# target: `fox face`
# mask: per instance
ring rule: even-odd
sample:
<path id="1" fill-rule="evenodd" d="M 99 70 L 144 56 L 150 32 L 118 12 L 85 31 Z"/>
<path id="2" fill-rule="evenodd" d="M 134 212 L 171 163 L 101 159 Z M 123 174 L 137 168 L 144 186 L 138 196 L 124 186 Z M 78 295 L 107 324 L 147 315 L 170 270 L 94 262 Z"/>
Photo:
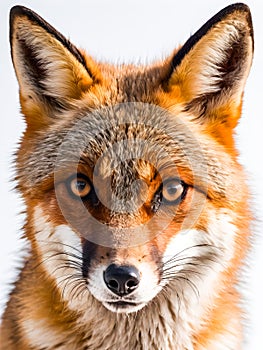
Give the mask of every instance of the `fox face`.
<path id="1" fill-rule="evenodd" d="M 31 243 L 33 259 L 58 297 L 66 302 L 68 308 L 82 315 L 83 320 L 89 318 L 90 308 L 95 305 L 98 312 L 130 313 L 158 305 L 166 309 L 173 319 L 180 308 L 191 314 L 193 322 L 205 314 L 224 289 L 232 289 L 232 284 L 248 246 L 248 232 L 249 213 L 247 206 L 248 195 L 243 172 L 237 161 L 237 153 L 234 146 L 233 131 L 240 117 L 244 85 L 252 62 L 253 38 L 251 18 L 248 8 L 242 4 L 235 4 L 223 10 L 209 21 L 180 48 L 163 61 L 147 66 L 123 65 L 115 66 L 97 61 L 78 49 L 35 13 L 23 7 L 13 7 L 11 14 L 11 35 L 12 57 L 20 89 L 21 108 L 27 125 L 17 156 L 17 180 L 27 208 L 26 234 Z"/>

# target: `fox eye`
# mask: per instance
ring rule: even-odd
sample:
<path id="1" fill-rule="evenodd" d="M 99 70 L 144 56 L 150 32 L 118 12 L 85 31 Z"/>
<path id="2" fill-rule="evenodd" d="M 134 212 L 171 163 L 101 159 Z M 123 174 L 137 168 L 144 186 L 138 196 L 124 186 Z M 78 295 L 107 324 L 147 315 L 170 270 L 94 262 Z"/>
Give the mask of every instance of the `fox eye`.
<path id="1" fill-rule="evenodd" d="M 180 180 L 176 179 L 169 179 L 163 183 L 162 192 L 162 201 L 167 204 L 178 204 L 183 198 L 185 194 L 186 190 L 186 185 L 181 182 Z"/>
<path id="2" fill-rule="evenodd" d="M 187 186 L 185 183 L 178 179 L 169 179 L 165 181 L 164 182 L 156 193 L 155 195 L 152 203 L 151 208 L 153 212 L 157 212 L 161 205 L 163 203 L 167 205 L 176 205 L 180 203 L 184 198 L 187 192 Z"/>
<path id="3" fill-rule="evenodd" d="M 83 198 L 90 194 L 91 190 L 91 186 L 88 180 L 88 179 L 85 178 L 85 176 L 79 175 L 78 176 L 70 179 L 68 185 L 69 190 L 71 194 L 72 194 L 76 197 Z"/>

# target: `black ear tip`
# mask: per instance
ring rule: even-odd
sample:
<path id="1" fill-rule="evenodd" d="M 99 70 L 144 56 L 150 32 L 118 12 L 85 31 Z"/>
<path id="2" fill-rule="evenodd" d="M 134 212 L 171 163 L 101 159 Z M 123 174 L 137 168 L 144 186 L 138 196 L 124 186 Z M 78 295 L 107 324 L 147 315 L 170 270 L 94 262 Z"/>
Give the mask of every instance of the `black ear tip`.
<path id="1" fill-rule="evenodd" d="M 17 5 L 16 5 L 12 7 L 10 11 L 10 40 L 12 37 L 13 26 L 16 18 L 18 17 L 22 17 L 22 16 L 26 17 L 32 21 L 35 21 L 38 16 L 38 15 L 28 8 L 23 6 Z"/>
<path id="2" fill-rule="evenodd" d="M 213 17 L 212 16 L 211 20 L 217 22 L 236 12 L 239 12 L 246 17 L 246 19 L 248 23 L 248 25 L 252 27 L 252 23 L 251 12 L 249 6 L 243 3 L 234 3 L 224 8 L 220 11 Z"/>
<path id="3" fill-rule="evenodd" d="M 252 22 L 251 12 L 249 6 L 243 3 L 235 3 L 233 4 L 228 6 L 221 10 L 216 16 L 224 18 L 225 17 L 235 12 L 239 12 L 245 15 L 249 26 L 252 28 L 253 27 Z"/>
<path id="4" fill-rule="evenodd" d="M 32 11 L 30 9 L 23 6 L 17 5 L 16 5 L 12 7 L 10 11 L 10 22 L 12 22 L 14 18 L 18 16 L 22 16 L 24 15 L 28 16 L 32 15 Z"/>
<path id="5" fill-rule="evenodd" d="M 16 17 L 27 17 L 30 21 L 40 25 L 45 25 L 46 23 L 43 18 L 38 15 L 37 13 L 30 9 L 26 7 L 18 5 L 15 6 L 10 9 L 10 25 L 12 26 Z"/>
<path id="6" fill-rule="evenodd" d="M 249 34 L 251 36 L 252 42 L 252 50 L 254 50 L 254 34 L 252 17 L 251 12 L 249 6 L 243 3 L 235 3 L 226 7 L 218 13 L 219 16 L 219 18 L 221 13 L 222 18 L 227 16 L 235 12 L 240 12 L 245 20 L 248 26 Z"/>
<path id="7" fill-rule="evenodd" d="M 16 5 L 12 7 L 10 11 L 9 21 L 10 25 L 10 31 L 9 36 L 10 42 L 12 42 L 13 36 L 13 31 L 15 18 L 20 16 L 24 14 L 25 12 L 30 10 L 24 7 L 19 5 Z"/>
<path id="8" fill-rule="evenodd" d="M 252 38 L 253 41 L 254 39 L 254 37 L 253 24 L 251 12 L 249 6 L 243 3 L 235 3 L 231 5 L 222 10 L 223 11 L 225 11 L 225 15 L 229 14 L 236 11 L 240 12 L 246 16 L 246 20 L 249 28 L 250 28 L 250 34 Z"/>
<path id="9" fill-rule="evenodd" d="M 13 34 L 13 30 L 15 18 L 25 14 L 26 13 L 30 10 L 25 7 L 18 5 L 16 5 L 12 7 L 10 11 L 9 24 L 10 22 L 10 42 L 12 42 Z"/>
<path id="10" fill-rule="evenodd" d="M 244 13 L 245 12 L 250 13 L 250 9 L 249 6 L 243 3 L 236 3 L 229 5 L 222 9 L 219 13 L 222 12 L 224 15 L 225 16 L 234 12 L 237 11 Z"/>
<path id="11" fill-rule="evenodd" d="M 239 2 L 238 3 L 234 3 L 226 7 L 225 9 L 228 9 L 229 8 L 232 13 L 231 9 L 235 10 L 246 11 L 250 11 L 248 5 L 244 4 L 246 3 Z"/>

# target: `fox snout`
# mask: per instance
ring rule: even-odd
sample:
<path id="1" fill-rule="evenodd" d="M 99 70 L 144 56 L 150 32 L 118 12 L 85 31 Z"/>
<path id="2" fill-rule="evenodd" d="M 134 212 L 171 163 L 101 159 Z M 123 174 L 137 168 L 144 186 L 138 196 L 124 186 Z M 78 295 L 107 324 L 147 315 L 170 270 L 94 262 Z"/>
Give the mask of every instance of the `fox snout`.
<path id="1" fill-rule="evenodd" d="M 90 293 L 108 309 L 113 312 L 122 313 L 128 313 L 136 311 L 142 308 L 152 300 L 160 291 L 162 287 L 162 261 L 163 257 L 160 251 L 150 242 L 140 245 L 127 248 L 120 248 L 104 247 L 100 245 L 86 241 L 83 248 L 82 266 L 83 276 L 86 282 L 86 285 Z M 92 246 L 93 255 L 87 254 L 91 249 Z"/>
<path id="2" fill-rule="evenodd" d="M 115 294 L 121 297 L 126 296 L 130 294 L 138 288 L 140 281 L 140 274 L 138 270 L 135 266 L 130 266 L 122 265 L 110 264 L 107 268 L 103 274 L 104 281 L 108 289 Z"/>

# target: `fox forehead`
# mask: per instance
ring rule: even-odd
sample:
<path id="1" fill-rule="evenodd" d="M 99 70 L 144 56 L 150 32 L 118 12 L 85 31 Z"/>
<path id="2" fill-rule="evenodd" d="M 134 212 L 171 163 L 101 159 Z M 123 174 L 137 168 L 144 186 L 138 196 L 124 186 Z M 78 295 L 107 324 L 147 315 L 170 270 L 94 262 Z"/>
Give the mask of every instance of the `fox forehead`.
<path id="1" fill-rule="evenodd" d="M 110 96 L 110 100 L 105 100 L 110 104 L 124 102 L 140 102 L 140 101 L 152 103 L 160 101 L 158 94 L 160 87 L 165 80 L 169 73 L 169 64 L 165 62 L 160 63 L 156 62 L 149 66 L 129 64 L 113 65 L 102 63 L 98 63 L 98 67 L 102 74 L 102 77 L 100 81 L 100 89 L 106 88 L 106 91 L 103 91 L 103 94 L 97 94 L 97 98 L 100 98 L 100 95 L 103 95 L 103 98 L 108 95 Z M 87 91 L 87 96 L 90 94 Z"/>
<path id="2" fill-rule="evenodd" d="M 31 141 L 30 149 L 25 151 L 21 160 L 23 164 L 23 172 L 27 172 L 25 179 L 32 186 L 52 175 L 54 171 L 69 167 L 69 165 L 76 166 L 80 163 L 85 163 L 90 168 L 100 172 L 101 176 L 108 176 L 109 170 L 128 163 L 143 177 L 151 178 L 157 169 L 159 171 L 177 163 L 187 168 L 187 153 L 192 149 L 198 148 L 198 142 L 190 130 L 190 127 L 186 128 L 186 123 L 181 123 L 179 119 L 157 106 L 143 103 L 131 103 L 96 109 L 92 111 L 85 108 L 77 113 L 69 115 L 65 118 L 63 123 L 52 124 L 45 133 L 37 134 Z M 189 142 L 185 145 L 186 138 Z M 104 161 L 98 163 L 99 159 Z M 173 162 L 170 157 L 174 157 Z"/>

